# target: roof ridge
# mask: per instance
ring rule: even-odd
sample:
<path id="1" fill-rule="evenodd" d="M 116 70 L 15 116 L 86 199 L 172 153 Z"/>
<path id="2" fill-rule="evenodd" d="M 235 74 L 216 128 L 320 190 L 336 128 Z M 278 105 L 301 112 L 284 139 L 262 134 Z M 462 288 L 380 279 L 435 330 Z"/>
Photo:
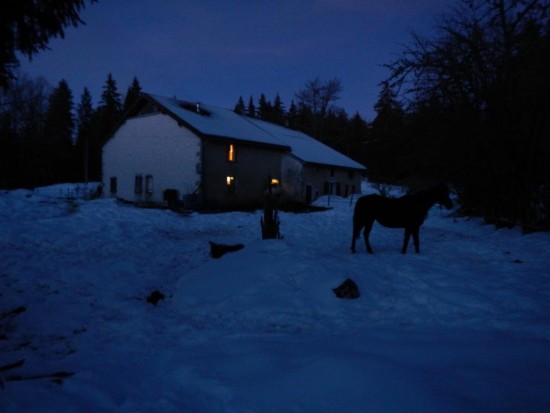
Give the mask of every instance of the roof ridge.
<path id="1" fill-rule="evenodd" d="M 262 128 L 258 121 L 261 122 L 266 122 L 259 119 L 248 117 L 244 115 L 234 112 L 236 115 L 242 118 L 251 124 L 255 127 L 261 130 L 275 139 L 285 146 L 289 146 L 287 143 L 282 140 L 277 136 L 264 128 Z"/>

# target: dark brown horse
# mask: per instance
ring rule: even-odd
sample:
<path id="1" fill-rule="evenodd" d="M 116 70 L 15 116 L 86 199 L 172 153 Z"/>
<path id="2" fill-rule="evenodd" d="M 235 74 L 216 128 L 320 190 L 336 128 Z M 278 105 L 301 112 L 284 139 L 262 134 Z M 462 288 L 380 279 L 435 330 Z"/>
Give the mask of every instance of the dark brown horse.
<path id="1" fill-rule="evenodd" d="M 437 202 L 449 210 L 453 205 L 449 197 L 449 188 L 444 184 L 440 184 L 432 188 L 413 195 L 408 195 L 398 198 L 389 198 L 374 194 L 361 197 L 356 202 L 353 218 L 353 233 L 351 251 L 356 253 L 355 246 L 356 240 L 359 236 L 361 230 L 364 226 L 364 237 L 367 252 L 372 253 L 372 248 L 369 242 L 369 237 L 374 221 L 377 221 L 384 226 L 392 228 L 405 228 L 404 239 L 401 252 L 405 255 L 411 234 L 414 240 L 415 252 L 419 254 L 419 230 L 425 219 L 430 208 Z"/>

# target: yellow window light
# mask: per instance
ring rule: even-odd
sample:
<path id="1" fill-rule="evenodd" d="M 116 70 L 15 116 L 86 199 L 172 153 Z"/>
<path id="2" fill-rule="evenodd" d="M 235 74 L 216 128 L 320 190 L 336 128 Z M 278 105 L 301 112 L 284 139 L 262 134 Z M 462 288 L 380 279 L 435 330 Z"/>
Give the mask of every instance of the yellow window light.
<path id="1" fill-rule="evenodd" d="M 235 148 L 233 144 L 230 144 L 228 150 L 228 161 L 234 162 L 236 160 L 235 153 Z"/>
<path id="2" fill-rule="evenodd" d="M 227 186 L 232 186 L 234 182 L 235 178 L 232 176 L 227 176 L 226 178 L 226 182 Z"/>
<path id="3" fill-rule="evenodd" d="M 274 186 L 278 186 L 280 182 L 279 183 L 279 179 L 275 178 L 272 178 L 271 181 L 271 185 Z"/>

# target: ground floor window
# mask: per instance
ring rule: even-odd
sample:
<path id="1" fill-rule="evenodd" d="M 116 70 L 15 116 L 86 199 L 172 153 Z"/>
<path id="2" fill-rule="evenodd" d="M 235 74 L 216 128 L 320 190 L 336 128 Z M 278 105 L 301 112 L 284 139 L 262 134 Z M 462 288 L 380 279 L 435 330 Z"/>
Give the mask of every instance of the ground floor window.
<path id="1" fill-rule="evenodd" d="M 147 175 L 145 179 L 145 186 L 146 194 L 151 195 L 153 192 L 153 176 L 151 175 Z"/>
<path id="2" fill-rule="evenodd" d="M 114 194 L 117 193 L 117 178 L 115 177 L 111 177 L 110 180 L 110 193 Z"/>
<path id="3" fill-rule="evenodd" d="M 143 176 L 141 175 L 136 175 L 135 177 L 134 186 L 134 190 L 135 194 L 142 194 L 143 192 Z"/>

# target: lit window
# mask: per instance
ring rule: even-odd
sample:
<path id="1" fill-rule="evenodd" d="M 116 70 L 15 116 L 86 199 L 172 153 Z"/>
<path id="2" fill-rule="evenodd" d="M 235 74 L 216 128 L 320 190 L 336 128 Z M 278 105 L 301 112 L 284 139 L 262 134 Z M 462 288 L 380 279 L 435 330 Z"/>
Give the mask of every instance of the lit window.
<path id="1" fill-rule="evenodd" d="M 145 185 L 145 189 L 147 194 L 152 194 L 153 192 L 153 176 L 151 175 L 147 175 L 146 178 Z"/>
<path id="2" fill-rule="evenodd" d="M 236 150 L 234 145 L 232 144 L 231 143 L 228 147 L 227 156 L 227 160 L 231 162 L 235 162 L 236 160 Z"/>
<path id="3" fill-rule="evenodd" d="M 275 178 L 272 178 L 271 181 L 271 186 L 278 186 L 279 184 L 279 179 Z"/>
<path id="4" fill-rule="evenodd" d="M 233 176 L 227 176 L 226 178 L 226 182 L 227 188 L 229 193 L 233 193 L 235 189 L 235 177 Z"/>

